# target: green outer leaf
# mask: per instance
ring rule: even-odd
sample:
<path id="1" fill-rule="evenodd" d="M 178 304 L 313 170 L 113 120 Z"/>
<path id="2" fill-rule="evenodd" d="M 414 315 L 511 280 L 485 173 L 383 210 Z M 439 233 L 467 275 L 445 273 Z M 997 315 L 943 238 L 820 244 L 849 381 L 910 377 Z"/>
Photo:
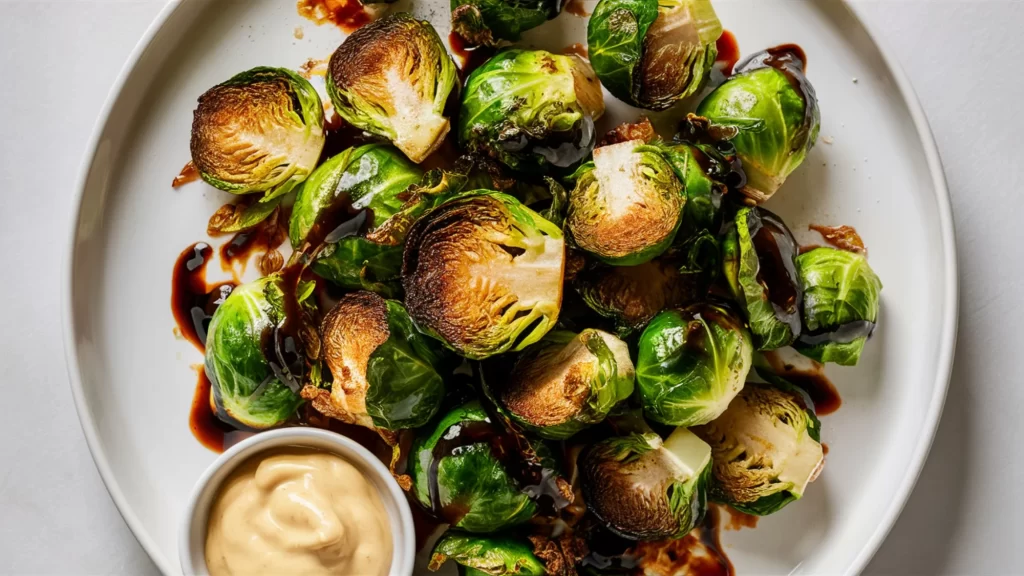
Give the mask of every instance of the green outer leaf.
<path id="1" fill-rule="evenodd" d="M 401 295 L 401 281 L 402 247 L 381 245 L 361 237 L 352 236 L 343 238 L 334 244 L 327 245 L 317 256 L 310 268 L 317 275 L 344 289 L 353 290 L 363 289 L 391 298 Z"/>
<path id="2" fill-rule="evenodd" d="M 537 505 L 519 489 L 500 463 L 496 460 L 487 444 L 474 444 L 463 447 L 458 454 L 444 457 L 437 467 L 438 488 L 443 506 L 456 501 L 468 512 L 452 526 L 469 532 L 491 532 L 527 522 L 536 513 Z M 414 440 L 410 454 L 410 473 L 413 483 L 413 495 L 427 510 L 431 508 L 428 475 L 434 446 L 452 427 L 464 422 L 491 422 L 479 402 L 474 400 L 450 412 L 441 419 L 429 436 L 423 431 Z"/>
<path id="3" fill-rule="evenodd" d="M 752 361 L 751 337 L 741 320 L 724 308 L 710 304 L 695 304 L 683 309 L 663 311 L 650 322 L 640 337 L 636 379 L 645 414 L 649 419 L 676 426 L 692 426 L 710 422 L 720 415 L 743 386 Z"/>
<path id="4" fill-rule="evenodd" d="M 491 37 L 491 42 L 473 42 L 477 44 L 496 45 L 497 41 L 504 40 L 512 42 L 518 41 L 522 32 L 537 27 L 558 14 L 557 9 L 560 4 L 557 0 L 451 0 L 450 5 L 453 17 L 452 28 L 467 40 L 472 40 L 488 33 Z M 456 10 L 465 4 L 475 8 L 481 21 L 456 19 Z"/>
<path id="5" fill-rule="evenodd" d="M 627 103 L 636 104 L 640 101 L 641 83 L 639 77 L 644 51 L 644 43 L 647 32 L 658 16 L 658 0 L 600 0 L 591 15 L 587 32 L 588 52 L 591 64 L 602 83 L 613 95 Z"/>
<path id="6" fill-rule="evenodd" d="M 403 306 L 397 301 L 387 300 L 387 311 L 389 338 L 373 351 L 368 359 L 366 376 L 368 385 L 366 400 L 367 412 L 371 417 L 376 428 L 395 430 L 414 428 L 425 425 L 437 412 L 445 395 L 445 385 L 438 371 L 445 359 L 445 353 L 439 344 L 420 333 L 413 324 Z"/>
<path id="7" fill-rule="evenodd" d="M 410 162 L 395 148 L 380 144 L 368 144 L 354 148 L 350 148 L 332 157 L 319 166 L 298 191 L 289 224 L 289 236 L 293 247 L 298 250 L 319 216 L 328 210 L 341 194 L 348 194 L 355 208 L 368 208 L 372 211 L 375 226 L 379 226 L 399 210 L 404 202 L 399 195 L 423 177 L 423 171 Z"/>
<path id="8" fill-rule="evenodd" d="M 484 536 L 448 531 L 438 540 L 433 549 L 429 569 L 436 570 L 448 559 L 452 559 L 460 565 L 477 570 L 489 576 L 545 576 L 546 572 L 544 564 L 533 554 L 533 548 L 524 538 L 499 534 Z"/>
<path id="9" fill-rule="evenodd" d="M 662 154 L 672 167 L 676 175 L 683 184 L 686 201 L 683 211 L 683 216 L 677 240 L 685 240 L 709 231 L 717 232 L 718 228 L 720 198 L 715 198 L 721 193 L 717 190 L 721 186 L 706 174 L 695 157 L 697 153 L 704 154 L 689 144 L 661 145 Z"/>
<path id="10" fill-rule="evenodd" d="M 796 259 L 797 269 L 805 288 L 803 304 L 803 322 L 806 330 L 812 331 L 833 329 L 853 321 L 877 322 L 880 305 L 881 282 L 863 255 L 827 247 L 820 247 L 800 255 Z M 848 343 L 825 343 L 809 347 L 798 342 L 794 345 L 801 353 L 822 362 L 834 362 L 841 365 L 851 366 L 856 364 L 867 339 L 863 337 Z"/>
<path id="11" fill-rule="evenodd" d="M 266 296 L 266 288 L 277 281 L 275 276 L 269 276 L 235 288 L 214 314 L 209 326 L 205 358 L 205 371 L 212 384 L 213 400 L 219 418 L 229 423 L 252 429 L 265 429 L 280 424 L 292 416 L 303 401 L 299 395 L 274 377 L 262 352 L 261 337 L 263 330 L 273 326 L 278 313 Z"/>
<path id="12" fill-rule="evenodd" d="M 820 122 L 820 116 L 816 100 L 806 104 L 812 106 L 810 126 L 805 124 L 805 102 L 803 97 L 782 72 L 769 66 L 732 76 L 703 100 L 695 111 L 697 115 L 707 117 L 715 124 L 738 127 L 738 134 L 730 140 L 734 145 L 747 177 L 747 186 L 757 190 L 769 198 L 782 184 L 791 172 L 801 164 L 817 138 Z"/>
<path id="13" fill-rule="evenodd" d="M 503 49 L 469 75 L 463 92 L 457 132 L 460 147 L 467 151 L 496 159 L 512 169 L 527 172 L 541 172 L 551 166 L 546 159 L 533 151 L 533 143 L 563 139 L 581 126 L 587 113 L 577 98 L 573 73 L 574 62 L 571 57 L 538 50 Z M 522 150 L 511 150 L 505 145 L 522 141 L 526 143 Z"/>
<path id="14" fill-rule="evenodd" d="M 400 12 L 386 16 L 359 29 L 345 40 L 355 42 L 384 41 L 394 34 L 400 41 L 407 42 L 413 37 L 421 42 L 417 47 L 421 60 L 415 64 L 420 67 L 430 67 L 433 73 L 423 77 L 433 83 L 422 92 L 428 96 L 429 111 L 442 116 L 449 96 L 457 86 L 458 80 L 457 67 L 432 25 L 427 20 L 418 20 L 408 13 Z M 336 111 L 346 122 L 369 133 L 385 137 L 393 141 L 398 136 L 395 126 L 380 103 L 367 100 L 354 91 L 345 90 L 338 86 L 332 74 L 328 73 L 326 77 L 326 90 Z M 397 34 L 396 30 L 404 26 L 412 27 L 414 36 Z M 383 72 L 376 71 L 367 71 L 366 76 L 375 76 Z"/>
<path id="15" fill-rule="evenodd" d="M 760 264 L 751 239 L 747 218 L 752 208 L 744 207 L 739 210 L 735 217 L 735 226 L 730 228 L 723 241 L 723 269 L 736 300 L 742 304 L 746 312 L 751 332 L 754 337 L 754 345 L 757 350 L 773 350 L 792 344 L 796 336 L 787 324 L 779 320 L 764 288 L 757 278 Z"/>
<path id="16" fill-rule="evenodd" d="M 287 81 L 291 90 L 289 95 L 292 101 L 300 106 L 298 110 L 292 109 L 284 112 L 284 118 L 293 123 L 293 128 L 298 128 L 302 130 L 311 149 L 316 148 L 316 158 L 325 143 L 323 105 L 315 88 L 306 79 L 294 72 L 285 68 L 257 67 L 237 74 L 211 90 L 222 87 L 243 87 L 259 81 L 282 79 Z M 275 179 L 262 179 L 242 184 L 226 181 L 212 174 L 199 170 L 200 177 L 209 184 L 217 188 L 235 194 L 266 193 L 262 201 L 268 201 L 288 193 L 307 178 L 316 165 L 300 166 L 295 163 L 297 159 L 283 158 L 279 162 L 289 164 L 288 169 L 280 172 Z M 273 118 L 268 113 L 268 119 Z"/>

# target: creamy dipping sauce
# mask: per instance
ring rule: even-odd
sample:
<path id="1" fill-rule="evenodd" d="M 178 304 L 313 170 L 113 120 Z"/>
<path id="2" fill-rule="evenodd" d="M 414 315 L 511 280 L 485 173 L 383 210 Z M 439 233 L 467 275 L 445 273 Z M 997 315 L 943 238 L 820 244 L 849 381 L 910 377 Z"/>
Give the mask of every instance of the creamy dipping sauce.
<path id="1" fill-rule="evenodd" d="M 269 574 L 339 574 L 386 575 L 390 567 L 393 545 L 387 513 L 377 490 L 358 469 L 339 455 L 295 447 L 269 451 L 252 457 L 231 474 L 216 496 L 209 518 L 205 547 L 207 566 L 211 576 Z"/>

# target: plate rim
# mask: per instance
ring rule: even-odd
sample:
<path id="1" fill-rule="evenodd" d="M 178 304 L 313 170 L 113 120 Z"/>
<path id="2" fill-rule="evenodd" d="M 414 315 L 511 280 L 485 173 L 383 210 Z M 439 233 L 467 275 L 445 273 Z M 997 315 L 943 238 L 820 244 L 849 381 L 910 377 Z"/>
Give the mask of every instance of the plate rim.
<path id="1" fill-rule="evenodd" d="M 922 426 L 923 432 L 913 450 L 909 465 L 878 525 L 844 572 L 848 575 L 861 573 L 886 538 L 906 504 L 927 459 L 942 415 L 951 375 L 959 318 L 959 286 L 958 263 L 951 200 L 939 151 L 925 113 L 905 71 L 888 46 L 861 15 L 855 2 L 840 1 L 873 43 L 909 112 L 927 163 L 936 204 L 945 271 L 942 327 L 939 336 L 935 385 Z M 83 389 L 74 321 L 73 285 L 75 276 L 75 258 L 85 188 L 94 164 L 101 141 L 125 85 L 155 37 L 185 0 L 168 0 L 146 30 L 127 58 L 109 92 L 97 118 L 86 146 L 71 200 L 73 204 L 62 264 L 61 324 L 67 372 L 76 410 L 88 448 L 107 491 L 132 534 L 162 573 L 175 574 L 169 562 L 127 502 L 108 461 Z"/>

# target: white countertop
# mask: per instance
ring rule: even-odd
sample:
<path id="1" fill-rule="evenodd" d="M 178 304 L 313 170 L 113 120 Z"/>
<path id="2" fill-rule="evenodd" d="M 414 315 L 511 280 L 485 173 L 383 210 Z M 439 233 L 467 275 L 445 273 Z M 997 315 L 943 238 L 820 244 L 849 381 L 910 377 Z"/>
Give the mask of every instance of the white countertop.
<path id="1" fill-rule="evenodd" d="M 998 574 L 1024 571 L 1024 499 L 1020 495 L 1024 466 L 1019 450 L 1024 437 L 1024 302 L 1024 169 L 1024 42 L 1024 2 L 1013 0 L 886 0 L 859 3 L 870 25 L 898 57 L 914 85 L 929 118 L 944 161 L 956 222 L 961 284 L 961 317 L 955 365 L 946 407 L 931 455 L 905 510 L 867 572 L 901 574 Z M 162 5 L 162 0 L 0 0 L 0 244 L 6 247 L 0 293 L 5 309 L 0 330 L 0 439 L 0 573 L 149 574 L 157 571 L 119 516 L 98 475 L 81 432 L 67 380 L 61 336 L 59 281 L 73 189 L 86 143 L 108 91 L 127 56 Z"/>

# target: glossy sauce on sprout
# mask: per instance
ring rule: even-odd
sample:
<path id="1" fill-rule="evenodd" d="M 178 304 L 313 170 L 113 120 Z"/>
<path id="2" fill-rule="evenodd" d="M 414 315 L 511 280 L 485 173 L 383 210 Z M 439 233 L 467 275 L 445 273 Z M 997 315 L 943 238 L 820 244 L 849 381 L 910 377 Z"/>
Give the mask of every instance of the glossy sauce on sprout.
<path id="1" fill-rule="evenodd" d="M 219 453 L 255 433 L 238 430 L 217 418 L 212 405 L 212 385 L 205 373 L 204 365 L 200 364 L 195 366 L 198 378 L 190 410 L 189 427 L 194 437 L 205 447 L 214 452 Z"/>
<path id="2" fill-rule="evenodd" d="M 802 323 L 800 313 L 803 291 L 796 269 L 794 260 L 798 250 L 795 240 L 783 221 L 772 213 L 764 209 L 754 208 L 747 213 L 747 224 L 750 236 L 759 264 L 756 276 L 758 283 L 764 288 L 778 320 L 788 325 L 794 335 L 800 335 Z"/>
<path id="3" fill-rule="evenodd" d="M 719 64 L 724 75 L 728 76 L 732 75 L 735 66 L 739 60 L 740 56 L 740 50 L 735 35 L 731 32 L 727 30 L 723 30 L 723 32 L 716 42 L 716 48 L 718 53 L 716 59 L 716 64 Z"/>
<path id="4" fill-rule="evenodd" d="M 738 65 L 735 73 L 741 73 L 767 67 L 774 68 L 784 75 L 794 89 L 801 94 L 805 104 L 804 125 L 810 126 L 812 119 L 814 107 L 809 105 L 816 100 L 815 91 L 805 75 L 807 59 L 806 55 L 802 48 L 795 44 L 783 44 L 763 51 L 753 55 Z M 808 146 L 813 145 L 813 140 L 809 140 Z"/>
<path id="5" fill-rule="evenodd" d="M 331 24 L 338 26 L 343 32 L 350 33 L 371 21 L 371 17 L 359 0 L 299 0 L 297 6 L 298 14 L 318 25 Z"/>

